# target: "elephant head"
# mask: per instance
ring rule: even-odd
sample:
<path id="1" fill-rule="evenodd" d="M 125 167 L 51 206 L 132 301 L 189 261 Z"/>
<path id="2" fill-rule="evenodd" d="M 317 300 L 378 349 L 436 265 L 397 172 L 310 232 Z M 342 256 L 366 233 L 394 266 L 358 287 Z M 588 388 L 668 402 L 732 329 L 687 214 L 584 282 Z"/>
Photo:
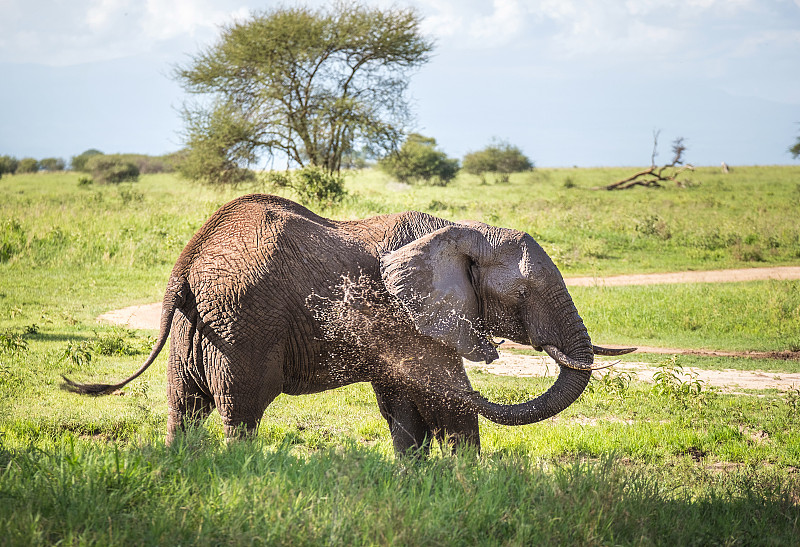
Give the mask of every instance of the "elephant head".
<path id="1" fill-rule="evenodd" d="M 544 394 L 527 402 L 515 405 L 501 405 L 489 402 L 476 392 L 447 394 L 493 421 L 507 425 L 518 425 L 536 422 L 550 417 L 565 409 L 581 395 L 590 378 L 595 354 L 622 354 L 632 350 L 609 350 L 594 346 L 570 296 L 560 273 L 547 254 L 529 234 L 472 222 L 447 226 L 415 240 L 384 256 L 380 262 L 385 286 L 407 312 L 419 332 L 440 342 L 468 360 L 490 362 L 499 357 L 492 337 L 506 338 L 547 352 L 562 367 L 557 380 Z"/>

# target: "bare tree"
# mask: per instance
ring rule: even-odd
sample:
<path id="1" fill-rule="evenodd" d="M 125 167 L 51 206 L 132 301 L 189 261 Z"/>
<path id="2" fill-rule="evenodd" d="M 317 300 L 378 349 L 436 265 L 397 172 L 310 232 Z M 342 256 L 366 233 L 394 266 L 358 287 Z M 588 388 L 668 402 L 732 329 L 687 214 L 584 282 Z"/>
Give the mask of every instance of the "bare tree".
<path id="1" fill-rule="evenodd" d="M 607 190 L 622 190 L 631 188 L 635 186 L 654 187 L 662 187 L 664 182 L 673 182 L 680 187 L 688 185 L 691 181 L 685 178 L 681 179 L 680 175 L 686 171 L 694 171 L 692 164 L 684 163 L 683 155 L 686 150 L 683 137 L 676 138 L 672 144 L 673 158 L 671 162 L 662 166 L 656 166 L 655 159 L 658 154 L 657 150 L 660 131 L 654 131 L 653 136 L 654 141 L 650 167 L 616 182 L 600 188 Z"/>

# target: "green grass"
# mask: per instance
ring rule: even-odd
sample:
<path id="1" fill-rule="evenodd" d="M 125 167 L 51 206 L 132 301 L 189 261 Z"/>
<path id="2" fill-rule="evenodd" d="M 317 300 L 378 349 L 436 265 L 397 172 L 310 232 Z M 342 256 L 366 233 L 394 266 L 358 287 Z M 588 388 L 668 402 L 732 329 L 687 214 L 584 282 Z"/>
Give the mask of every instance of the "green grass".
<path id="1" fill-rule="evenodd" d="M 345 443 L 341 448 L 325 448 L 308 457 L 258 442 L 226 448 L 213 444 L 166 449 L 156 444 L 125 448 L 90 444 L 69 438 L 46 450 L 0 453 L 0 463 L 6 464 L 3 496 L 15 502 L 0 504 L 0 530 L 9 544 L 50 543 L 121 545 L 207 544 L 380 545 L 491 545 L 724 544 L 793 544 L 797 534 L 795 496 L 773 471 L 731 472 L 726 477 L 689 468 L 634 468 L 610 457 L 596 462 L 546 463 L 522 458 L 442 459 L 398 465 L 374 450 Z M 708 493 L 701 497 L 674 478 L 676 473 L 683 477 L 685 472 Z"/>
<path id="2" fill-rule="evenodd" d="M 598 375 L 580 400 L 554 419 L 525 427 L 501 427 L 481 419 L 483 454 L 453 458 L 436 449 L 428 461 L 396 461 L 370 386 L 359 384 L 316 395 L 278 398 L 268 409 L 256 440 L 225 446 L 217 413 L 185 443 L 169 449 L 163 446 L 166 418 L 165 354 L 121 394 L 100 398 L 80 397 L 58 390 L 61 374 L 96 380 L 127 377 L 141 363 L 150 341 L 144 334 L 95 323 L 95 316 L 109 309 L 159 300 L 174 259 L 197 228 L 221 203 L 260 186 L 217 189 L 186 184 L 169 175 L 147 176 L 135 185 L 77 187 L 77 175 L 67 173 L 0 178 L 0 543 L 9 544 L 277 544 L 671 544 L 794 544 L 800 532 L 800 391 L 766 391 L 747 396 L 725 394 L 692 382 L 639 383 L 622 374 Z M 798 167 L 738 168 L 727 177 L 705 168 L 695 173 L 700 186 L 614 193 L 589 190 L 627 174 L 627 170 L 551 169 L 512 177 L 511 184 L 481 186 L 465 175 L 446 188 L 400 187 L 374 171 L 348 177 L 349 197 L 342 203 L 313 206 L 319 213 L 341 219 L 415 208 L 452 219 L 470 218 L 531 231 L 568 275 L 632 273 L 800 263 L 796 214 L 800 200 Z M 741 350 L 787 350 L 800 345 L 800 284 L 771 281 L 750 283 L 571 289 L 595 342 Z M 543 391 L 553 379 L 505 378 L 471 371 L 474 386 L 494 400 L 514 402 Z M 798 372 L 798 362 L 681 356 L 680 365 Z M 643 356 L 657 363 L 671 364 L 665 356 Z"/>
<path id="3" fill-rule="evenodd" d="M 693 178 L 701 183 L 691 188 L 636 189 L 619 192 L 591 190 L 630 173 L 623 169 L 545 169 L 513 176 L 509 184 L 478 185 L 476 178 L 464 174 L 446 188 L 423 188 L 386 190 L 388 179 L 378 172 L 352 180 L 350 187 L 366 198 L 370 207 L 383 210 L 419 209 L 455 220 L 468 218 L 521 229 L 535 236 L 566 274 L 598 274 L 673 271 L 797 263 L 800 258 L 800 230 L 793 221 L 800 203 L 800 167 L 744 167 L 726 176 L 711 168 L 699 168 Z M 368 213 L 358 209 L 356 216 Z M 565 187 L 566 180 L 575 186 Z"/>
<path id="4" fill-rule="evenodd" d="M 627 173 L 621 169 L 544 169 L 512 176 L 510 184 L 479 185 L 476 178 L 463 174 L 445 188 L 395 185 L 384 173 L 370 170 L 347 175 L 348 196 L 341 204 L 312 205 L 320 213 L 337 218 L 356 218 L 373 214 L 416 209 L 455 220 L 468 218 L 528 231 L 542 244 L 566 274 L 608 274 L 789 264 L 800 262 L 800 228 L 794 220 L 800 201 L 800 167 L 743 167 L 726 176 L 711 168 L 699 168 L 694 177 L 701 183 L 691 188 L 636 189 L 619 193 L 591 190 Z M 218 189 L 186 184 L 169 175 L 145 176 L 137 185 L 77 187 L 77 173 L 9 176 L 0 181 L 4 199 L 0 207 L 0 255 L 4 262 L 47 261 L 73 265 L 87 262 L 129 267 L 169 267 L 187 239 L 218 206 L 241 193 L 275 190 L 258 184 L 232 189 Z M 576 186 L 566 188 L 567 179 Z"/>
<path id="5" fill-rule="evenodd" d="M 598 342 L 682 348 L 712 349 L 734 351 L 750 350 L 761 351 L 800 350 L 800 281 L 764 281 L 746 283 L 692 284 L 608 287 L 572 287 L 570 292 L 593 338 Z"/>
<path id="6" fill-rule="evenodd" d="M 128 426 L 128 435 L 119 435 L 121 423 L 98 424 L 92 431 L 66 424 L 39 428 L 34 420 L 6 420 L 0 432 L 0 533 L 12 544 L 42 543 L 161 544 L 211 543 L 374 544 L 688 544 L 727 543 L 792 545 L 798 532 L 800 482 L 792 470 L 800 464 L 798 398 L 737 397 L 708 392 L 702 398 L 659 395 L 651 385 L 596 381 L 580 401 L 556 419 L 530 426 L 507 428 L 482 421 L 483 455 L 453 458 L 437 452 L 427 461 L 394 461 L 390 442 L 368 387 L 357 385 L 308 397 L 281 397 L 269 410 L 257 440 L 225 447 L 216 415 L 186 443 L 168 449 L 163 446 L 163 413 L 150 422 L 143 414 Z M 546 380 L 499 378 L 474 373 L 477 387 L 497 400 L 515 401 L 543 388 Z M 150 396 L 129 393 L 121 399 L 134 406 Z"/>

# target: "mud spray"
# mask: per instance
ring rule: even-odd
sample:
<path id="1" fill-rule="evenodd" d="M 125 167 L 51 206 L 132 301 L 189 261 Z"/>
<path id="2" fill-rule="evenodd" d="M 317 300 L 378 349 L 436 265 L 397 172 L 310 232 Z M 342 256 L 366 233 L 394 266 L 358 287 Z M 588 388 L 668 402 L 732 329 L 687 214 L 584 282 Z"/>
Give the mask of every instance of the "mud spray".
<path id="1" fill-rule="evenodd" d="M 355 278 L 345 275 L 338 282 L 328 288 L 327 294 L 313 293 L 306 299 L 306 305 L 320 326 L 322 336 L 331 349 L 329 355 L 332 375 L 339 374 L 352 377 L 353 370 L 345 371 L 344 367 L 354 367 L 365 376 L 367 381 L 377 381 L 419 389 L 441 398 L 449 394 L 457 399 L 463 399 L 465 395 L 473 397 L 476 393 L 458 388 L 448 378 L 448 374 L 431 361 L 425 346 L 435 347 L 441 353 L 438 342 L 427 340 L 418 333 L 408 313 L 400 302 L 386 291 L 382 284 L 362 272 Z"/>

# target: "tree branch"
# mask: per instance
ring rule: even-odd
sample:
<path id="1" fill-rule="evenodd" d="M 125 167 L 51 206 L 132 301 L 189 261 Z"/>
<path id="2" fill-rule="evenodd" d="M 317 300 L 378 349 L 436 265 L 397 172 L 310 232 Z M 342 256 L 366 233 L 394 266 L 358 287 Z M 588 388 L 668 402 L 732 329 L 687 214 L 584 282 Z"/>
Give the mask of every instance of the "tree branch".
<path id="1" fill-rule="evenodd" d="M 683 137 L 676 138 L 672 146 L 674 156 L 670 163 L 657 167 L 654 160 L 657 155 L 657 144 L 660 131 L 653 131 L 653 137 L 654 143 L 651 158 L 651 166 L 630 176 L 605 186 L 594 188 L 609 190 L 625 190 L 636 186 L 651 187 L 662 187 L 662 182 L 673 182 L 680 187 L 687 186 L 692 182 L 688 179 L 679 179 L 679 175 L 686 171 L 694 171 L 694 167 L 690 164 L 683 165 L 683 154 L 686 150 Z"/>

